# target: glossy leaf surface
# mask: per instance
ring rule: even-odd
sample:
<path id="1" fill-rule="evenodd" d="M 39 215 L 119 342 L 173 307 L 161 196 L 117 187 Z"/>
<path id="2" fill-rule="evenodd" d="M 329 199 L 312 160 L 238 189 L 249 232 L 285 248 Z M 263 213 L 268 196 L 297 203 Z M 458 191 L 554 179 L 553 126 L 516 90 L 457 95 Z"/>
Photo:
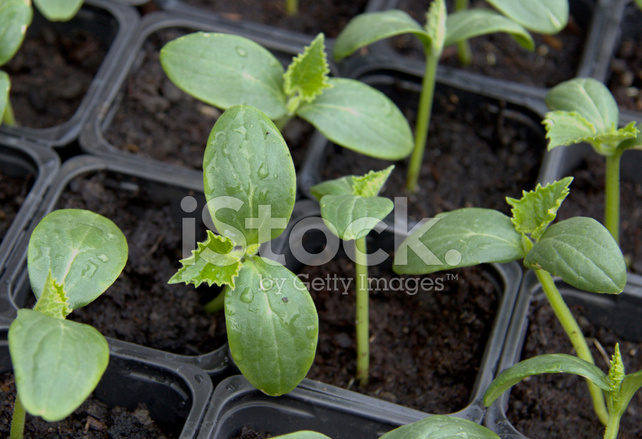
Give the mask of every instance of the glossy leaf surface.
<path id="1" fill-rule="evenodd" d="M 447 33 L 444 45 L 447 46 L 475 37 L 495 33 L 506 33 L 512 36 L 519 45 L 529 50 L 534 50 L 534 42 L 529 32 L 519 24 L 493 11 L 478 9 L 470 9 L 449 14 L 446 24 Z"/>
<path id="2" fill-rule="evenodd" d="M 587 291 L 599 293 L 618 294 L 622 291 L 626 283 L 626 267 L 620 248 L 606 228 L 595 219 L 583 217 L 574 217 L 555 224 L 549 227 L 539 240 L 528 253 L 524 261 L 525 266 L 534 269 L 543 269 L 555 276 L 560 276 L 564 281 L 577 288 Z"/>
<path id="3" fill-rule="evenodd" d="M 499 439 L 499 436 L 486 428 L 480 425 L 468 420 L 452 416 L 434 415 L 407 425 L 402 426 L 383 435 L 380 439 L 484 439 Z"/>
<path id="4" fill-rule="evenodd" d="M 543 34 L 552 34 L 557 33 L 563 29 L 568 23 L 569 9 L 568 0 L 540 0 L 536 1 L 526 0 L 486 0 L 492 5 L 504 14 L 528 29 Z"/>
<path id="5" fill-rule="evenodd" d="M 55 281 L 62 285 L 72 309 L 80 308 L 91 302 L 106 290 L 118 277 L 125 265 L 128 254 L 127 242 L 122 232 L 111 220 L 90 211 L 77 209 L 61 209 L 49 213 L 35 228 L 31 236 L 28 247 L 28 271 L 32 289 L 37 298 L 41 297 L 49 271 Z"/>
<path id="6" fill-rule="evenodd" d="M 234 289 L 227 288 L 225 298 L 225 314 L 229 345 L 234 361 L 244 375 L 253 386 L 272 396 L 284 394 L 292 390 L 307 374 L 315 355 L 318 333 L 318 319 L 315 306 L 305 286 L 300 279 L 284 267 L 271 261 L 258 257 L 252 257 L 247 260 L 241 269 Z"/>
<path id="7" fill-rule="evenodd" d="M 41 417 L 50 422 L 58 421 L 68 416 L 84 401 L 95 388 L 107 367 L 109 356 L 107 341 L 98 331 L 91 326 L 47 316 L 34 310 L 21 309 L 9 330 L 8 340 L 18 393 L 25 410 L 32 415 Z"/>
<path id="8" fill-rule="evenodd" d="M 0 4 L 0 66 L 6 64 L 14 55 L 20 47 L 24 39 L 26 32 L 32 21 L 33 11 L 29 0 L 3 0 Z"/>
<path id="9" fill-rule="evenodd" d="M 203 168 L 205 195 L 213 221 L 219 233 L 230 238 L 236 244 L 245 247 L 269 241 L 280 235 L 287 225 L 294 205 L 296 186 L 295 170 L 288 148 L 280 132 L 267 116 L 255 108 L 247 105 L 240 105 L 228 109 L 219 117 L 210 134 L 204 156 Z"/>
<path id="10" fill-rule="evenodd" d="M 83 4 L 83 0 L 33 0 L 34 4 L 38 9 L 39 12 L 49 21 L 69 21 L 75 16 Z"/>

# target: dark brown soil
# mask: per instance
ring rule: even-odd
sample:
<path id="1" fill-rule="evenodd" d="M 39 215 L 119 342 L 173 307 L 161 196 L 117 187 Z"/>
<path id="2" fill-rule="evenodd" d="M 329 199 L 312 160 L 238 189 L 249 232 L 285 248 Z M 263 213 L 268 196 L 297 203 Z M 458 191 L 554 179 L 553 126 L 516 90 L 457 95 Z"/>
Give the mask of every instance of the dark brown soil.
<path id="1" fill-rule="evenodd" d="M 322 267 L 305 267 L 299 275 L 309 288 L 318 310 L 320 323 L 317 353 L 308 378 L 367 394 L 389 401 L 431 413 L 451 413 L 466 407 L 470 399 L 490 330 L 497 311 L 497 290 L 479 267 L 421 277 L 397 276 L 378 267 L 371 267 L 369 274 L 372 283 L 370 297 L 370 368 L 368 385 L 361 387 L 355 382 L 356 366 L 354 265 L 349 259 L 332 260 Z M 351 281 L 348 292 L 343 286 L 342 281 Z M 390 287 L 386 290 L 383 281 Z M 419 282 L 425 282 L 423 289 Z"/>
<path id="2" fill-rule="evenodd" d="M 550 87 L 575 76 L 579 65 L 583 47 L 584 33 L 588 26 L 589 17 L 582 17 L 581 22 L 587 22 L 584 29 L 574 18 L 571 13 L 568 26 L 557 35 L 547 36 L 532 34 L 535 44 L 534 52 L 523 49 L 508 35 L 498 33 L 469 39 L 473 58 L 472 64 L 465 69 L 495 78 L 519 82 L 528 85 Z M 423 49 L 416 37 L 409 34 L 393 39 L 393 48 L 403 54 L 423 60 L 425 57 Z M 400 0 L 397 8 L 405 11 L 423 25 L 429 2 L 416 0 Z M 445 48 L 440 62 L 444 65 L 462 68 L 457 53 L 456 45 Z M 488 3 L 481 1 L 472 1 L 471 7 L 489 8 Z M 453 11 L 452 5 L 447 11 Z"/>
<path id="3" fill-rule="evenodd" d="M 65 122 L 72 117 L 85 95 L 106 54 L 106 49 L 93 35 L 85 31 L 78 30 L 69 35 L 63 35 L 53 27 L 44 27 L 38 30 L 30 28 L 27 37 L 14 57 L 4 68 L 10 76 L 11 83 L 10 98 L 18 124 L 26 127 L 37 128 L 51 127 Z"/>
<path id="4" fill-rule="evenodd" d="M 2 172 L 0 175 L 0 205 L 2 205 L 2 210 L 0 210 L 0 240 L 1 242 L 25 199 L 33 182 L 33 175 L 28 174 L 23 176 L 17 177 L 11 176 Z"/>
<path id="5" fill-rule="evenodd" d="M 405 188 L 407 161 L 398 162 L 381 195 L 389 197 L 408 197 L 408 213 L 412 219 L 430 218 L 441 212 L 464 207 L 480 207 L 496 209 L 509 215 L 510 209 L 504 197 L 520 197 L 522 189 L 531 190 L 534 186 L 545 149 L 542 129 L 538 122 L 528 115 L 507 107 L 504 103 L 473 98 L 450 89 L 437 88 L 426 148 L 417 193 L 408 193 Z M 365 157 L 335 146 L 330 151 L 321 171 L 323 180 L 354 174 L 360 175 L 372 170 L 385 169 L 391 162 Z M 414 128 L 416 115 L 413 106 L 400 106 Z M 418 95 L 412 95 L 413 105 L 418 99 Z"/>
<path id="6" fill-rule="evenodd" d="M 176 436 L 162 431 L 151 418 L 149 412 L 142 404 L 131 412 L 121 407 L 111 407 L 90 396 L 77 410 L 64 420 L 50 424 L 38 417 L 27 415 L 25 426 L 25 438 L 52 439 L 69 439 L 73 438 L 94 439 L 168 439 Z M 11 372 L 0 373 L 0 436 L 9 437 L 11 419 L 15 397 L 15 381 Z"/>
<path id="7" fill-rule="evenodd" d="M 602 437 L 604 429 L 595 417 L 587 387 L 581 378 L 566 374 L 552 374 L 533 377 L 516 385 L 511 392 L 508 415 L 511 422 L 518 430 L 532 439 L 553 439 L 557 438 L 594 439 Z M 548 303 L 543 303 L 531 312 L 529 329 L 522 354 L 523 359 L 542 354 L 561 353 L 574 354 L 571 345 Z M 626 372 L 631 373 L 642 369 L 642 344 L 621 340 L 608 329 L 592 325 L 582 314 L 581 308 L 575 306 L 572 310 L 592 349 L 592 353 L 597 364 L 603 371 L 608 372 L 608 361 L 614 350 L 615 343 L 619 341 Z M 632 439 L 642 437 L 642 393 L 637 391 L 621 421 L 619 439 Z M 595 347 L 599 343 L 606 354 L 606 358 Z"/>
<path id="8" fill-rule="evenodd" d="M 316 35 L 322 31 L 327 37 L 336 37 L 341 30 L 346 26 L 349 20 L 360 13 L 364 12 L 368 0 L 345 1 L 341 0 L 317 0 L 313 1 L 299 0 L 299 14 L 292 16 L 287 16 L 285 10 L 285 0 L 239 0 L 235 1 L 213 0 L 184 0 L 188 4 L 215 12 L 233 21 L 244 20 L 261 23 L 311 35 Z"/>
<path id="9" fill-rule="evenodd" d="M 263 431 L 258 431 L 248 427 L 244 426 L 241 430 L 238 435 L 231 438 L 232 439 L 264 439 L 271 438 L 272 435 Z"/>
<path id="10" fill-rule="evenodd" d="M 562 205 L 558 213 L 558 219 L 562 220 L 574 216 L 586 216 L 594 218 L 603 223 L 604 219 L 604 199 L 605 159 L 596 153 L 588 156 L 572 174 L 574 179 L 570 187 L 569 195 Z M 638 273 L 642 272 L 642 185 L 622 178 L 620 186 L 620 245 L 625 256 L 631 259 L 631 270 Z M 624 152 L 622 159 L 623 164 L 632 154 L 640 154 L 636 151 Z"/>
<path id="11" fill-rule="evenodd" d="M 620 28 L 622 32 L 621 40 L 611 61 L 611 76 L 608 85 L 619 105 L 624 108 L 635 111 L 642 112 L 642 42 L 642 28 L 640 24 L 642 20 L 642 11 L 632 3 L 625 10 L 624 19 Z"/>
<path id="12" fill-rule="evenodd" d="M 191 31 L 178 28 L 169 28 L 154 33 L 144 42 L 142 50 L 139 56 L 140 64 L 127 78 L 122 100 L 112 122 L 105 132 L 106 139 L 116 148 L 176 165 L 202 170 L 202 161 L 208 137 L 221 111 L 201 102 L 178 89 L 169 79 L 163 70 L 159 60 L 160 49 L 167 43 Z M 312 132 L 312 127 L 301 120 L 295 119 L 288 124 L 282 134 L 290 147 L 294 162 L 297 167 L 303 159 L 305 140 Z"/>
<path id="13" fill-rule="evenodd" d="M 217 294 L 219 290 L 205 286 L 197 289 L 183 284 L 168 285 L 167 282 L 180 266 L 182 247 L 180 197 L 167 201 L 161 201 L 168 191 L 177 190 L 161 185 L 150 185 L 115 174 L 98 173 L 73 179 L 56 208 L 85 208 L 105 216 L 115 222 L 126 236 L 129 248 L 129 258 L 123 273 L 107 291 L 87 307 L 75 310 L 68 318 L 90 324 L 106 336 L 180 354 L 191 355 L 204 354 L 221 346 L 227 340 L 223 313 L 214 317 L 202 311 L 202 305 Z M 197 239 L 203 238 L 197 234 Z"/>

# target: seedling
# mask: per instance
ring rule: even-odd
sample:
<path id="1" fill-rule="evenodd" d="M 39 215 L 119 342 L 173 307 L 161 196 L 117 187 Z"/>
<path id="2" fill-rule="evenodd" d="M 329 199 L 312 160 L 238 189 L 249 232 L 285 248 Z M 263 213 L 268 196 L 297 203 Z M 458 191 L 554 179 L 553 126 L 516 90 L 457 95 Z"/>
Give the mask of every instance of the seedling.
<path id="1" fill-rule="evenodd" d="M 26 412 L 50 422 L 62 420 L 74 411 L 94 390 L 107 367 L 109 356 L 107 341 L 96 329 L 88 325 L 65 320 L 74 309 L 82 307 L 93 301 L 115 281 L 126 263 L 128 252 L 126 240 L 119 228 L 107 218 L 86 210 L 64 209 L 51 212 L 34 229 L 28 245 L 28 271 L 30 283 L 37 300 L 34 309 L 21 309 L 9 328 L 8 339 L 17 392 L 10 434 L 11 439 L 22 439 Z"/>
<path id="2" fill-rule="evenodd" d="M 550 354 L 534 357 L 520 362 L 501 373 L 493 382 L 484 395 L 484 404 L 488 407 L 504 392 L 517 383 L 527 377 L 547 373 L 568 373 L 577 375 L 585 378 L 603 391 L 606 397 L 608 412 L 608 419 L 603 439 L 616 439 L 618 434 L 620 421 L 630 401 L 634 395 L 642 386 L 642 370 L 626 376 L 622 359 L 618 345 L 616 344 L 608 375 L 591 363 L 571 355 L 561 354 Z"/>
<path id="3" fill-rule="evenodd" d="M 283 232 L 291 215 L 295 200 L 296 180 L 294 167 L 286 144 L 279 131 L 266 115 L 250 105 L 232 106 L 220 116 L 212 130 L 205 150 L 203 168 L 204 190 L 208 208 L 219 236 L 208 230 L 208 240 L 199 244 L 190 257 L 181 261 L 182 266 L 168 283 L 203 284 L 223 286 L 223 290 L 210 309 L 223 304 L 230 351 L 237 366 L 250 383 L 267 394 L 276 396 L 289 392 L 304 378 L 314 359 L 318 335 L 318 320 L 316 309 L 308 291 L 300 279 L 280 264 L 257 255 L 260 244 L 269 242 Z"/>
<path id="4" fill-rule="evenodd" d="M 605 213 L 604 224 L 618 243 L 619 241 L 620 177 L 620 158 L 627 149 L 642 149 L 642 139 L 634 121 L 619 129 L 619 110 L 616 102 L 609 90 L 602 83 L 590 78 L 578 78 L 561 83 L 550 90 L 546 97 L 546 103 L 552 111 L 546 114 L 544 123 L 549 141 L 548 149 L 584 142 L 589 143 L 596 152 L 604 156 L 606 161 L 605 202 Z"/>
<path id="5" fill-rule="evenodd" d="M 285 0 L 285 5 L 286 13 L 288 16 L 292 16 L 298 14 L 299 10 L 299 5 L 298 0 Z"/>
<path id="6" fill-rule="evenodd" d="M 486 263 L 502 263 L 523 259 L 523 264 L 537 275 L 547 298 L 570 340 L 579 358 L 594 364 L 593 358 L 581 330 L 555 285 L 552 276 L 559 276 L 567 283 L 579 289 L 597 293 L 620 294 L 626 283 L 626 269 L 621 251 L 611 235 L 601 224 L 592 218 L 574 217 L 551 225 L 561 204 L 568 194 L 572 177 L 567 177 L 543 187 L 538 185 L 534 191 L 524 192 L 521 199 L 506 198 L 508 204 L 512 206 L 512 218 L 494 210 L 479 208 L 466 208 L 440 214 L 406 238 L 395 255 L 393 269 L 400 274 L 427 274 L 447 269 L 470 266 Z M 601 389 L 589 381 L 589 387 L 596 412 L 606 426 L 608 416 Z"/>
<path id="7" fill-rule="evenodd" d="M 526 29 L 514 21 L 495 12 L 472 9 L 453 13 L 447 16 L 444 0 L 434 0 L 430 5 L 426 18 L 426 23 L 423 27 L 405 12 L 398 10 L 392 10 L 362 14 L 352 19 L 337 38 L 333 52 L 334 59 L 338 61 L 350 55 L 360 48 L 380 40 L 408 33 L 414 34 L 424 47 L 426 62 L 416 122 L 414 147 L 407 172 L 406 189 L 415 193 L 423 158 L 431 114 L 438 62 L 444 47 L 478 36 L 496 32 L 507 32 L 523 47 L 532 50 L 534 46 L 532 38 Z"/>
<path id="8" fill-rule="evenodd" d="M 320 201 L 322 219 L 332 233 L 341 239 L 347 241 L 354 240 L 355 248 L 356 304 L 357 373 L 357 378 L 362 385 L 368 381 L 369 359 L 369 333 L 368 266 L 366 242 L 366 237 L 371 230 L 392 211 L 394 204 L 390 199 L 377 196 L 395 166 L 391 166 L 379 172 L 371 171 L 363 176 L 349 176 L 324 182 L 312 187 L 310 193 Z"/>
<path id="9" fill-rule="evenodd" d="M 448 439 L 459 438 L 482 439 L 500 439 L 498 435 L 486 428 L 469 420 L 452 416 L 438 415 L 432 415 L 411 424 L 401 426 L 381 436 L 380 439 Z M 301 431 L 275 437 L 275 439 L 330 439 L 327 435 L 310 431 Z"/>
<path id="10" fill-rule="evenodd" d="M 281 130 L 291 118 L 297 116 L 309 122 L 329 139 L 337 144 L 362 154 L 389 160 L 399 160 L 409 155 L 412 149 L 412 135 L 408 122 L 393 102 L 380 92 L 357 80 L 328 77 L 329 69 L 325 51 L 323 34 L 319 34 L 303 53 L 294 58 L 286 72 L 276 57 L 257 43 L 239 36 L 227 34 L 197 32 L 179 38 L 166 44 L 161 51 L 160 61 L 169 78 L 182 90 L 205 103 L 224 109 L 240 104 L 252 105 L 267 115 Z"/>
<path id="11" fill-rule="evenodd" d="M 542 34 L 555 34 L 559 32 L 567 25 L 568 21 L 569 10 L 568 1 L 552 0 L 545 0 L 536 2 L 532 2 L 528 0 L 487 0 L 492 6 L 505 16 L 521 25 L 527 30 Z M 457 43 L 460 60 L 463 65 L 470 65 L 472 57 L 468 41 L 464 40 Z M 469 0 L 455 0 L 455 12 L 464 11 L 468 9 L 469 5 Z"/>

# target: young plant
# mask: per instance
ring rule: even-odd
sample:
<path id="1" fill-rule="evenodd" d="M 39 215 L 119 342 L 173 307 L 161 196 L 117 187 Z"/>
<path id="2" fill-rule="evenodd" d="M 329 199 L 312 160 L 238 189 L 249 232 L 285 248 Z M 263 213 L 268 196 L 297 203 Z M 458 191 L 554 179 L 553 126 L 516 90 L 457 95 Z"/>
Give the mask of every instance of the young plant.
<path id="1" fill-rule="evenodd" d="M 328 77 L 329 68 L 326 57 L 323 34 L 319 34 L 303 53 L 294 58 L 286 72 L 276 57 L 257 43 L 239 36 L 227 34 L 196 32 L 167 43 L 161 51 L 160 61 L 169 78 L 182 90 L 198 99 L 216 107 L 225 109 L 238 104 L 252 105 L 267 115 L 281 130 L 291 118 L 297 116 L 309 122 L 329 139 L 337 144 L 362 154 L 389 160 L 398 160 L 408 156 L 412 149 L 412 135 L 408 122 L 393 102 L 380 92 L 357 80 Z"/>
<path id="2" fill-rule="evenodd" d="M 550 90 L 546 97 L 546 103 L 552 111 L 546 114 L 544 123 L 549 141 L 548 149 L 584 142 L 589 143 L 596 152 L 604 156 L 606 161 L 605 202 L 605 215 L 604 224 L 619 243 L 620 173 L 620 158 L 627 149 L 642 149 L 642 139 L 634 121 L 619 129 L 619 111 L 616 101 L 606 86 L 592 78 L 578 78 L 561 83 Z"/>
<path id="3" fill-rule="evenodd" d="M 293 16 L 299 13 L 299 7 L 298 0 L 285 0 L 285 4 L 286 14 L 289 16 Z"/>
<path id="4" fill-rule="evenodd" d="M 486 428 L 469 420 L 452 416 L 438 415 L 432 415 L 413 423 L 401 426 L 381 436 L 380 439 L 453 439 L 457 438 L 478 439 L 500 439 L 498 435 Z M 275 439 L 331 439 L 323 434 L 311 431 L 301 431 L 275 437 Z"/>
<path id="5" fill-rule="evenodd" d="M 115 281 L 126 263 L 128 252 L 126 240 L 119 228 L 107 218 L 86 210 L 64 209 L 51 212 L 35 228 L 28 244 L 28 271 L 30 283 L 37 300 L 34 309 L 20 309 L 8 332 L 9 347 L 17 391 L 10 433 L 11 439 L 22 439 L 26 412 L 50 422 L 62 420 L 74 411 L 96 387 L 108 364 L 109 352 L 107 341 L 96 329 L 88 325 L 65 320 L 74 309 L 82 307 L 93 301 Z"/>
<path id="6" fill-rule="evenodd" d="M 430 122 L 438 62 L 444 47 L 478 36 L 498 32 L 508 32 L 521 46 L 531 50 L 535 47 L 532 38 L 526 29 L 514 21 L 495 12 L 472 9 L 453 13 L 447 16 L 444 0 L 433 0 L 426 16 L 426 23 L 423 27 L 406 13 L 399 10 L 392 10 L 362 14 L 352 19 L 337 38 L 333 51 L 334 60 L 338 61 L 350 55 L 360 48 L 380 40 L 408 33 L 415 35 L 424 47 L 426 62 L 416 122 L 414 147 L 407 172 L 406 188 L 412 192 L 416 191 L 420 171 Z"/>
<path id="7" fill-rule="evenodd" d="M 304 378 L 314 359 L 318 335 L 318 319 L 315 306 L 304 284 L 281 264 L 258 255 L 259 246 L 279 236 L 285 229 L 294 205 L 296 187 L 295 170 L 286 144 L 277 128 L 267 116 L 250 105 L 232 106 L 220 116 L 210 134 L 205 151 L 203 167 L 204 190 L 208 209 L 219 236 L 208 230 L 208 240 L 198 244 L 191 257 L 181 260 L 182 266 L 168 282 L 216 285 L 225 287 L 213 304 L 223 305 L 230 351 L 237 366 L 250 383 L 267 394 L 276 396 L 289 392 Z"/>
<path id="8" fill-rule="evenodd" d="M 394 204 L 390 199 L 377 196 L 395 166 L 390 166 L 384 170 L 377 172 L 371 171 L 363 176 L 349 176 L 324 182 L 312 187 L 310 193 L 320 201 L 322 219 L 332 233 L 341 239 L 347 241 L 354 240 L 355 250 L 356 303 L 357 378 L 362 385 L 368 381 L 369 361 L 369 326 L 368 269 L 366 238 L 369 232 L 392 211 Z"/>
<path id="9" fill-rule="evenodd" d="M 552 0 L 545 0 L 534 2 L 527 0 L 487 0 L 491 5 L 505 16 L 521 25 L 527 30 L 542 34 L 555 34 L 559 32 L 567 25 L 568 21 L 569 10 L 568 1 Z M 463 65 L 470 65 L 472 60 L 472 55 L 467 40 L 457 42 L 459 57 Z M 469 0 L 455 0 L 455 12 L 464 11 L 468 9 L 469 5 Z"/>
<path id="10" fill-rule="evenodd" d="M 601 224 L 592 218 L 578 217 L 567 219 L 551 225 L 561 204 L 568 194 L 572 177 L 567 177 L 543 187 L 538 185 L 534 191 L 524 192 L 521 199 L 506 198 L 512 208 L 512 218 L 494 210 L 479 208 L 466 208 L 440 214 L 406 238 L 395 255 L 393 269 L 400 274 L 427 274 L 447 269 L 470 266 L 486 263 L 502 263 L 523 259 L 523 264 L 537 275 L 547 298 L 570 340 L 579 358 L 594 364 L 591 352 L 578 324 L 565 303 L 551 276 L 559 276 L 567 283 L 579 289 L 597 293 L 620 294 L 626 283 L 626 269 L 621 251 L 611 235 Z M 601 389 L 589 382 L 589 388 L 596 412 L 606 426 L 608 416 Z"/>
<path id="11" fill-rule="evenodd" d="M 488 407 L 504 392 L 517 383 L 527 377 L 547 373 L 569 373 L 584 377 L 602 390 L 606 396 L 608 412 L 608 419 L 604 434 L 604 439 L 616 439 L 618 434 L 620 421 L 630 401 L 634 395 L 642 386 L 642 370 L 626 376 L 622 359 L 618 345 L 616 343 L 614 356 L 612 356 L 609 373 L 605 374 L 602 370 L 593 364 L 574 356 L 563 354 L 550 354 L 537 356 L 520 362 L 504 371 L 491 383 L 484 396 L 484 404 Z"/>

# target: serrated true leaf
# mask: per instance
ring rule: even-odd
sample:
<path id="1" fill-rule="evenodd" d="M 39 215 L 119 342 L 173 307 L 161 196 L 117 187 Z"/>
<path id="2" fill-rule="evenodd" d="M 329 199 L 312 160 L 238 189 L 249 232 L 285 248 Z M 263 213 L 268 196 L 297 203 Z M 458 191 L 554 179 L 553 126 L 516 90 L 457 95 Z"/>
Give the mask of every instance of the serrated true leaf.
<path id="1" fill-rule="evenodd" d="M 399 274 L 426 274 L 448 269 L 477 265 L 482 263 L 501 262 L 509 262 L 523 258 L 522 237 L 515 229 L 509 217 L 495 210 L 478 208 L 464 208 L 441 214 L 419 227 L 405 239 L 395 253 L 393 270 Z"/>
<path id="2" fill-rule="evenodd" d="M 516 22 L 501 15 L 493 11 L 480 9 L 470 9 L 453 13 L 449 15 L 446 23 L 447 35 L 444 43 L 445 47 L 475 37 L 500 32 L 509 34 L 519 45 L 529 50 L 534 50 L 534 42 L 530 34 L 526 29 Z"/>
<path id="3" fill-rule="evenodd" d="M 39 12 L 49 21 L 69 21 L 75 16 L 83 4 L 83 0 L 33 0 L 34 5 L 37 7 Z"/>
<path id="4" fill-rule="evenodd" d="M 275 56 L 260 45 L 246 38 L 230 34 L 195 32 L 169 42 L 161 49 L 160 58 L 163 69 L 174 84 L 182 90 L 198 99 L 216 107 L 224 109 L 241 104 L 253 105 L 274 121 L 287 115 L 286 98 L 283 88 L 283 80 L 284 68 Z"/>
<path id="5" fill-rule="evenodd" d="M 389 177 L 395 165 L 392 165 L 381 171 L 370 171 L 366 174 L 362 176 L 352 176 L 353 188 L 353 194 L 364 197 L 376 197 Z"/>
<path id="6" fill-rule="evenodd" d="M 553 111 L 546 113 L 543 123 L 546 129 L 546 137 L 549 141 L 548 148 L 550 150 L 559 146 L 565 146 L 593 139 L 597 133 L 595 126 L 586 119 L 579 113 L 575 111 Z"/>
<path id="7" fill-rule="evenodd" d="M 180 283 L 193 284 L 198 288 L 204 281 L 209 286 L 216 285 L 220 286 L 227 285 L 234 287 L 234 282 L 235 278 L 238 274 L 242 264 L 241 259 L 243 256 L 243 251 L 234 251 L 234 245 L 233 241 L 226 237 L 212 233 L 214 232 L 207 230 L 208 236 L 207 241 L 198 243 L 197 249 L 193 250 L 191 256 L 180 261 L 182 266 L 178 271 L 168 282 L 169 284 Z"/>
<path id="8" fill-rule="evenodd" d="M 540 0 L 536 1 L 524 0 L 486 0 L 505 15 L 523 26 L 527 29 L 543 34 L 554 34 L 560 32 L 568 23 L 569 9 L 568 0 Z"/>
<path id="9" fill-rule="evenodd" d="M 225 316 L 230 350 L 235 363 L 243 374 L 253 386 L 272 396 L 288 393 L 298 385 L 307 373 L 315 356 L 318 334 L 318 319 L 315 306 L 305 286 L 298 277 L 282 266 L 260 257 L 252 257 L 245 262 L 237 278 L 236 289 L 227 288 L 225 295 Z"/>
<path id="10" fill-rule="evenodd" d="M 245 105 L 230 107 L 219 117 L 210 134 L 204 156 L 203 173 L 206 200 L 214 224 L 219 233 L 230 238 L 237 245 L 248 247 L 275 239 L 284 231 L 292 212 L 296 193 L 296 174 L 289 150 L 280 132 L 269 118 L 256 108 Z"/>
<path id="11" fill-rule="evenodd" d="M 432 56 L 439 56 L 444 48 L 447 35 L 447 14 L 445 2 L 444 0 L 433 0 L 430 4 L 428 11 L 426 14 L 426 22 L 424 28 L 430 40 L 430 50 L 429 54 Z"/>
<path id="12" fill-rule="evenodd" d="M 324 222 L 332 232 L 342 240 L 351 240 L 363 238 L 381 221 L 391 212 L 394 207 L 393 201 L 384 197 L 363 197 L 355 195 L 326 195 L 320 199 L 321 213 Z"/>
<path id="13" fill-rule="evenodd" d="M 63 289 L 62 285 L 58 284 L 49 273 L 47 277 L 43 291 L 34 308 L 37 311 L 54 318 L 64 319 L 73 311 L 69 306 L 67 297 Z"/>
<path id="14" fill-rule="evenodd" d="M 33 11 L 29 0 L 3 0 L 0 4 L 0 66 L 6 64 L 14 55 L 20 47 L 24 39 L 26 32 L 32 21 Z"/>
<path id="15" fill-rule="evenodd" d="M 97 330 L 88 325 L 47 316 L 37 311 L 22 308 L 9 328 L 8 341 L 18 395 L 26 411 L 32 415 L 41 417 L 49 422 L 56 422 L 68 416 L 84 401 L 95 388 L 107 367 L 109 356 L 109 348 L 106 340 Z"/>
<path id="16" fill-rule="evenodd" d="M 319 34 L 310 45 L 305 48 L 304 52 L 293 59 L 286 72 L 284 78 L 284 88 L 285 94 L 289 97 L 288 108 L 289 112 L 293 113 L 301 103 L 309 103 L 314 101 L 314 99 L 323 93 L 324 89 L 332 87 L 328 81 L 329 68 L 325 51 L 324 38 L 324 34 Z"/>
<path id="17" fill-rule="evenodd" d="M 468 420 L 452 416 L 438 415 L 432 415 L 414 423 L 402 426 L 391 431 L 383 435 L 380 439 L 460 439 L 499 439 L 499 436 L 488 429 L 480 425 Z"/>
<path id="18" fill-rule="evenodd" d="M 319 201 L 325 195 L 353 195 L 353 176 L 346 176 L 339 178 L 325 181 L 315 185 L 310 188 L 311 195 Z"/>
<path id="19" fill-rule="evenodd" d="M 484 394 L 483 402 L 488 408 L 502 394 L 512 386 L 527 377 L 548 373 L 568 373 L 577 375 L 585 378 L 599 387 L 603 390 L 609 390 L 609 384 L 606 376 L 603 371 L 596 366 L 584 360 L 572 355 L 562 354 L 545 354 L 522 361 L 502 372 L 491 384 Z"/>
<path id="20" fill-rule="evenodd" d="M 119 228 L 110 220 L 91 211 L 76 209 L 62 209 L 51 212 L 43 218 L 34 230 L 30 238 L 28 248 L 28 272 L 32 289 L 37 298 L 41 297 L 49 273 L 62 286 L 67 296 L 70 308 L 76 309 L 86 305 L 103 293 L 116 279 L 124 268 L 128 255 L 128 247 L 125 237 Z"/>
<path id="21" fill-rule="evenodd" d="M 529 252 L 523 262 L 528 268 L 545 270 L 553 275 L 561 277 L 567 283 L 582 290 L 599 293 L 618 294 L 622 291 L 626 283 L 627 276 L 625 263 L 620 248 L 606 228 L 594 219 L 583 217 L 575 217 L 560 222 L 549 227 Z"/>
<path id="22" fill-rule="evenodd" d="M 371 12 L 358 15 L 351 20 L 336 39 L 333 50 L 333 56 L 336 62 L 349 56 L 357 50 L 370 44 L 387 38 L 404 34 L 410 33 L 418 37 L 424 47 L 429 48 L 431 42 L 430 38 L 426 32 L 417 21 L 404 11 L 398 10 L 388 10 L 381 12 Z"/>
<path id="23" fill-rule="evenodd" d="M 395 104 L 384 94 L 360 81 L 342 78 L 329 78 L 332 88 L 327 89 L 312 103 L 302 105 L 297 112 L 298 116 L 309 122 L 330 140 L 337 144 L 367 156 L 390 160 L 400 160 L 409 155 L 413 147 L 413 137 L 408 121 Z"/>
<path id="24" fill-rule="evenodd" d="M 538 240 L 547 227 L 555 218 L 558 210 L 562 203 L 569 193 L 569 186 L 574 178 L 567 177 L 542 187 L 539 183 L 533 191 L 523 191 L 523 197 L 519 200 L 507 197 L 506 200 L 508 204 L 512 206 L 511 210 L 512 216 L 511 220 L 519 233 L 530 235 L 533 239 Z"/>

